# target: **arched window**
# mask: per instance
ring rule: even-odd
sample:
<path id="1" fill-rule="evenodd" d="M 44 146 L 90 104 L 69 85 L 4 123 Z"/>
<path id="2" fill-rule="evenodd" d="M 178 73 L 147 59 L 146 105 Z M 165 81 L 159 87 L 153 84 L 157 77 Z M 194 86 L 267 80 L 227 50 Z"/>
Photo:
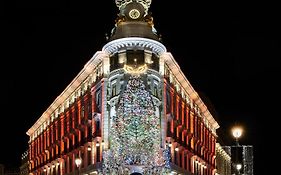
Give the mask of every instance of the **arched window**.
<path id="1" fill-rule="evenodd" d="M 99 132 L 100 130 L 100 122 L 98 118 L 96 121 L 96 131 Z"/>

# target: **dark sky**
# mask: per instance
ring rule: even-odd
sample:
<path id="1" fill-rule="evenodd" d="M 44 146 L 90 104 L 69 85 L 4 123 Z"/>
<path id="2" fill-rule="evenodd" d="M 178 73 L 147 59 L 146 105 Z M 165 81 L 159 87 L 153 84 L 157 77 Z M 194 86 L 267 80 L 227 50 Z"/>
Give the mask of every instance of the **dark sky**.
<path id="1" fill-rule="evenodd" d="M 181 4 L 174 1 L 154 0 L 150 10 L 154 18 L 155 27 L 162 36 L 163 43 L 172 54 L 181 67 L 187 78 L 196 90 L 201 94 L 202 98 L 209 106 L 220 125 L 218 132 L 219 137 L 223 144 L 233 144 L 234 141 L 230 133 L 231 126 L 239 124 L 245 128 L 245 132 L 239 143 L 254 145 L 255 174 L 269 174 L 270 168 L 275 155 L 272 151 L 277 148 L 278 120 L 280 116 L 280 92 L 281 52 L 279 17 L 276 4 L 252 2 L 242 3 L 235 2 L 221 3 L 186 2 L 186 4 Z M 10 9 L 1 14 L 1 47 L 0 51 L 1 63 L 1 112 L 0 135 L 1 141 L 0 162 L 8 166 L 18 166 L 20 162 L 20 156 L 27 148 L 28 139 L 26 132 L 78 73 L 95 52 L 100 50 L 106 42 L 104 33 L 111 33 L 118 10 L 113 1 L 105 0 L 89 3 L 83 2 L 53 4 L 31 3 L 24 2 L 12 5 Z"/>

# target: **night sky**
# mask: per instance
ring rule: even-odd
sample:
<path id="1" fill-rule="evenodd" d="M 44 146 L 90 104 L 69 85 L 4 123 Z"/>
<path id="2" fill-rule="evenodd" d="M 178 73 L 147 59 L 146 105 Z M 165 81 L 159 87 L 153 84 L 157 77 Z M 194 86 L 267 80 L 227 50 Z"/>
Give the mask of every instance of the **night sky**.
<path id="1" fill-rule="evenodd" d="M 155 27 L 162 36 L 162 40 L 168 51 L 172 53 L 187 78 L 206 104 L 220 125 L 218 132 L 220 142 L 227 145 L 235 144 L 230 132 L 232 126 L 239 123 L 246 130 L 239 144 L 254 145 L 254 163 L 255 175 L 276 174 L 275 170 L 268 168 L 273 165 L 276 154 L 278 135 L 278 120 L 280 116 L 280 80 L 281 66 L 280 19 L 276 11 L 277 5 L 275 4 L 253 2 L 243 3 L 234 2 L 222 3 L 185 2 L 185 5 L 175 1 L 153 0 L 150 10 L 154 18 Z M 1 13 L 1 47 L 0 51 L 1 65 L 1 110 L 0 135 L 1 141 L 0 162 L 8 167 L 19 166 L 21 154 L 28 148 L 28 139 L 26 132 L 80 71 L 90 58 L 106 44 L 105 34 L 110 32 L 113 27 L 118 10 L 113 0 L 100 1 L 89 3 L 83 2 L 52 4 L 37 4 L 24 2 L 13 5 L 9 11 Z"/>

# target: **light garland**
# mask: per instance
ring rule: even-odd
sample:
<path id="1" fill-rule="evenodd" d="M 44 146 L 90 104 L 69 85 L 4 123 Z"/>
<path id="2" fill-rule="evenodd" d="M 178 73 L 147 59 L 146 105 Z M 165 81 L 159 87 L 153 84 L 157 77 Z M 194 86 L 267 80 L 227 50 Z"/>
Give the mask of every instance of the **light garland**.
<path id="1" fill-rule="evenodd" d="M 133 67 L 128 65 L 124 65 L 124 68 L 122 68 L 126 71 L 125 72 L 133 75 L 137 75 L 142 74 L 146 72 L 148 68 L 146 64 L 143 65 L 138 67 Z"/>

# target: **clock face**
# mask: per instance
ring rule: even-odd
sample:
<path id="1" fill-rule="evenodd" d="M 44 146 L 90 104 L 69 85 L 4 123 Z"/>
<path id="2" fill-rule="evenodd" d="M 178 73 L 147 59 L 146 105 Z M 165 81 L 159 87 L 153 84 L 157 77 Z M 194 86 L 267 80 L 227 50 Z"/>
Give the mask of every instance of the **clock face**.
<path id="1" fill-rule="evenodd" d="M 139 18 L 140 16 L 140 11 L 136 9 L 133 9 L 129 11 L 129 14 L 130 18 L 135 19 Z"/>

